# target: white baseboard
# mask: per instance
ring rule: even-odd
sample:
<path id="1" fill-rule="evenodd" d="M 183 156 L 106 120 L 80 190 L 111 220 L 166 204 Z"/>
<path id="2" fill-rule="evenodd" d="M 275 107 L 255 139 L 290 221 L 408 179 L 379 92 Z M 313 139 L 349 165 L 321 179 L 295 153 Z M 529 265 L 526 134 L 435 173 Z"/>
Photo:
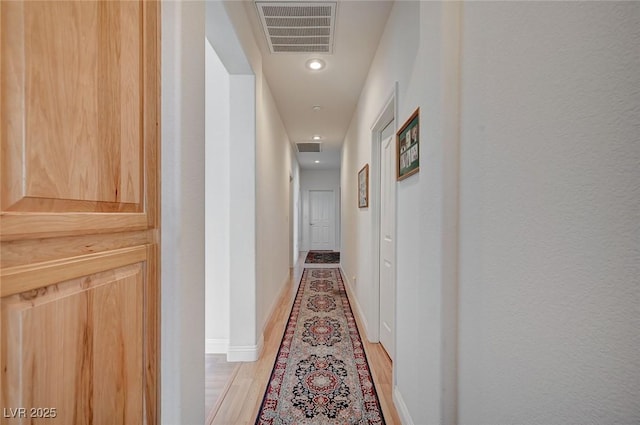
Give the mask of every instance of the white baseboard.
<path id="1" fill-rule="evenodd" d="M 205 353 L 210 354 L 226 354 L 228 350 L 229 346 L 229 339 L 205 339 Z"/>
<path id="2" fill-rule="evenodd" d="M 410 415 L 407 407 L 397 386 L 394 386 L 393 393 L 393 401 L 402 424 L 405 425 L 415 425 Z"/>
<path id="3" fill-rule="evenodd" d="M 287 289 L 290 277 L 288 276 L 284 283 L 272 306 L 265 322 L 263 323 L 259 341 L 256 345 L 236 346 L 229 345 L 227 352 L 227 362 L 252 362 L 258 360 L 262 351 L 264 343 L 264 332 L 267 325 L 271 322 L 279 304 L 279 302 Z"/>
<path id="4" fill-rule="evenodd" d="M 253 362 L 258 360 L 262 351 L 264 342 L 264 336 L 261 334 L 259 341 L 256 345 L 235 346 L 229 345 L 227 353 L 227 362 Z"/>
<path id="5" fill-rule="evenodd" d="M 363 324 L 366 338 L 371 342 L 379 342 L 377 341 L 372 341 L 369 337 L 369 328 L 366 316 L 364 315 L 357 298 L 355 295 L 352 285 L 346 274 L 340 265 L 340 269 L 347 291 L 348 291 L 349 301 L 355 314 L 357 314 L 359 318 L 361 323 Z"/>

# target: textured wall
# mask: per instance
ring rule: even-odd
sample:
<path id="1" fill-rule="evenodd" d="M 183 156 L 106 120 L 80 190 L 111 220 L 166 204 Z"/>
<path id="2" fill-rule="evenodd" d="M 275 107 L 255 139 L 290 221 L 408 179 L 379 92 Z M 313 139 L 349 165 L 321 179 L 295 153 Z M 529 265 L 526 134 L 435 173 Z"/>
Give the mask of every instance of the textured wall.
<path id="1" fill-rule="evenodd" d="M 204 248 L 204 197 L 205 107 L 204 47 L 205 37 L 204 4 L 195 2 L 163 2 L 162 7 L 162 138 L 161 271 L 161 404 L 162 422 L 168 424 L 200 424 L 204 422 L 204 277 L 205 271 Z"/>
<path id="2" fill-rule="evenodd" d="M 284 284 L 288 281 L 290 261 L 289 257 L 290 247 L 290 206 L 289 202 L 290 190 L 289 176 L 295 176 L 294 170 L 290 169 L 293 159 L 292 148 L 269 87 L 264 77 L 257 73 L 261 80 L 258 84 L 259 94 L 257 100 L 257 131 L 256 144 L 257 166 L 256 170 L 257 208 L 257 260 L 258 332 L 261 333 L 273 309 Z"/>
<path id="3" fill-rule="evenodd" d="M 591 2 L 537 3 L 468 3 L 464 6 L 462 105 L 460 259 L 460 424 L 638 424 L 640 415 L 640 3 Z"/>
<path id="4" fill-rule="evenodd" d="M 406 424 L 443 424 L 455 422 L 455 357 L 457 306 L 456 280 L 457 266 L 457 149 L 458 71 L 459 3 L 401 1 L 394 4 L 343 146 L 342 169 L 343 268 L 356 296 L 355 303 L 363 313 L 369 335 L 378 326 L 376 313 L 379 307 L 372 282 L 372 211 L 356 208 L 357 171 L 366 163 L 371 163 L 372 135 L 371 130 L 397 82 L 398 127 L 420 106 L 420 172 L 397 184 L 397 221 L 396 356 L 394 360 L 394 395 L 400 415 Z"/>
<path id="5" fill-rule="evenodd" d="M 640 98 L 640 3 L 483 2 L 459 4 L 423 2 L 396 2 L 391 14 L 344 143 L 342 165 L 343 266 L 369 329 L 375 327 L 370 279 L 371 213 L 348 207 L 355 201 L 355 177 L 360 167 L 371 160 L 371 128 L 394 82 L 398 82 L 399 125 L 419 105 L 421 109 L 421 173 L 398 184 L 397 213 L 397 353 L 394 362 L 397 406 L 405 423 L 524 424 L 640 423 Z"/>

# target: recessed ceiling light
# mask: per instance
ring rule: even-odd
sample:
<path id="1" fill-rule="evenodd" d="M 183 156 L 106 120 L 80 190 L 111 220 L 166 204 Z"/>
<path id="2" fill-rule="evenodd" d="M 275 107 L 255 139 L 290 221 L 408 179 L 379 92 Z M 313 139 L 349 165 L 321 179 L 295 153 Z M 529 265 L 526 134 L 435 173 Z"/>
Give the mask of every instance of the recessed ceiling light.
<path id="1" fill-rule="evenodd" d="M 320 161 L 319 160 L 315 160 L 315 163 L 320 163 Z"/>
<path id="2" fill-rule="evenodd" d="M 312 140 L 321 140 L 321 136 L 317 135 L 314 135 L 312 138 Z"/>
<path id="3" fill-rule="evenodd" d="M 314 58 L 315 59 L 311 59 L 306 62 L 306 66 L 310 69 L 314 71 L 322 70 L 325 66 L 325 62 L 324 61 L 320 59 Z"/>
<path id="4" fill-rule="evenodd" d="M 321 106 L 319 105 L 315 105 L 311 108 L 315 111 L 319 111 L 321 110 Z"/>

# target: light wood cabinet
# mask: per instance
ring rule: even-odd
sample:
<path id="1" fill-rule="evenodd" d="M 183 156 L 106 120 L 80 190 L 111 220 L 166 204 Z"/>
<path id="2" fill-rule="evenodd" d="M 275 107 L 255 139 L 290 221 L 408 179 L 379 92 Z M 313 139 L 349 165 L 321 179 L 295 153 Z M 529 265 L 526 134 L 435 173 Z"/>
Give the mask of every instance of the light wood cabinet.
<path id="1" fill-rule="evenodd" d="M 0 178 L 0 303 L 1 423 L 118 424 L 157 423 L 158 402 L 159 302 L 159 71 L 160 65 L 159 4 L 155 1 L 78 1 L 0 1 Z M 51 413 L 55 408 L 54 419 L 36 418 Z"/>

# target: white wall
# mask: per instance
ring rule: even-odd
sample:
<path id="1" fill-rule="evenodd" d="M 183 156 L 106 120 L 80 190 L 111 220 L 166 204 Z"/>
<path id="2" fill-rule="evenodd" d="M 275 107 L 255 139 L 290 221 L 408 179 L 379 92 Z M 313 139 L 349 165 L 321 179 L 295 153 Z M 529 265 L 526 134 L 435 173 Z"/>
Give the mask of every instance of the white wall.
<path id="1" fill-rule="evenodd" d="M 397 189 L 397 258 L 396 357 L 394 361 L 395 398 L 404 423 L 431 424 L 455 422 L 455 359 L 456 331 L 456 258 L 450 254 L 456 250 L 456 206 L 449 199 L 457 199 L 456 170 L 442 165 L 455 162 L 457 145 L 456 99 L 458 63 L 455 49 L 459 35 L 459 3 L 408 2 L 395 2 L 345 141 L 342 164 L 343 244 L 343 266 L 348 282 L 356 295 L 356 304 L 364 314 L 368 337 L 377 334 L 378 305 L 372 275 L 372 212 L 368 209 L 358 209 L 356 205 L 357 172 L 366 163 L 371 163 L 372 137 L 371 129 L 393 90 L 394 84 L 398 81 L 398 127 L 417 109 L 421 108 L 421 169 L 419 173 L 399 183 Z"/>
<path id="2" fill-rule="evenodd" d="M 640 423 L 640 3 L 590 2 L 552 3 L 466 3 L 464 15 L 461 169 L 460 331 L 460 424 L 625 424 Z"/>
<path id="3" fill-rule="evenodd" d="M 262 331 L 273 309 L 284 284 L 288 282 L 290 261 L 290 238 L 291 218 L 289 176 L 296 178 L 298 174 L 290 168 L 292 161 L 292 148 L 266 81 L 263 77 L 259 82 L 258 88 L 257 176 L 257 202 L 259 214 L 257 214 L 257 252 L 258 276 L 257 282 L 258 306 L 258 329 Z"/>
<path id="4" fill-rule="evenodd" d="M 335 243 L 334 250 L 340 251 L 341 215 L 340 210 L 341 206 L 340 193 L 340 170 L 316 170 L 304 169 L 300 171 L 301 208 L 301 230 L 300 234 L 301 238 L 301 250 L 306 251 L 310 250 L 310 235 L 309 216 L 310 212 L 309 207 L 309 190 L 332 190 L 334 193 L 335 213 L 334 211 L 335 223 L 335 234 L 334 239 Z"/>
<path id="5" fill-rule="evenodd" d="M 251 75 L 230 75 L 230 152 L 231 164 L 243 165 L 236 167 L 230 167 L 230 179 L 231 183 L 230 196 L 230 269 L 231 273 L 230 292 L 230 336 L 227 361 L 255 361 L 259 356 L 262 344 L 257 326 L 256 317 L 258 298 L 256 286 L 258 269 L 257 263 L 256 228 L 256 215 L 259 210 L 256 200 L 256 132 L 255 77 Z"/>
<path id="6" fill-rule="evenodd" d="M 204 4 L 199 2 L 162 2 L 162 117 L 161 121 L 162 147 L 161 242 L 161 348 L 160 359 L 161 421 L 165 424 L 202 424 L 204 420 L 204 278 L 205 271 L 204 248 L 204 204 L 205 110 L 204 45 Z"/>
<path id="7" fill-rule="evenodd" d="M 252 361 L 258 358 L 261 348 L 261 343 L 258 335 L 256 319 L 256 138 L 256 90 L 255 77 L 222 1 L 208 1 L 205 8 L 206 18 L 206 36 L 228 73 L 228 119 L 226 123 L 227 144 L 229 163 L 228 188 L 217 188 L 224 194 L 228 193 L 228 203 L 229 219 L 227 224 L 229 239 L 228 249 L 229 287 L 229 321 L 227 361 Z M 222 85 L 226 84 L 227 78 L 223 77 Z M 216 241 L 208 241 L 215 246 Z M 230 166 L 239 163 L 243 166 Z"/>
<path id="8" fill-rule="evenodd" d="M 356 172 L 371 159 L 371 128 L 397 80 L 398 84 L 398 126 L 419 106 L 421 111 L 421 171 L 397 185 L 397 278 L 396 357 L 394 361 L 395 401 L 404 424 L 637 423 L 640 419 L 640 309 L 640 113 L 640 3 L 467 3 L 395 2 L 343 147 L 342 174 L 343 269 L 364 317 L 368 335 L 374 333 L 377 306 L 371 283 L 371 211 L 356 209 Z"/>
<path id="9" fill-rule="evenodd" d="M 205 315 L 205 349 L 207 353 L 227 353 L 229 342 L 230 320 L 230 239 L 229 231 L 230 223 L 230 141 L 229 133 L 230 109 L 230 76 L 210 43 L 205 42 L 205 81 L 206 89 L 205 110 L 206 118 L 205 133 L 206 137 L 205 156 L 206 160 L 205 169 L 205 256 L 206 260 L 205 275 L 206 288 Z"/>
<path id="10" fill-rule="evenodd" d="M 255 76 L 256 127 L 255 136 L 256 173 L 255 177 L 256 191 L 255 239 L 256 247 L 256 308 L 254 312 L 256 327 L 256 343 L 260 344 L 264 327 L 274 309 L 279 295 L 289 280 L 290 252 L 290 213 L 291 209 L 289 175 L 294 178 L 294 188 L 298 185 L 298 167 L 292 148 L 269 87 L 262 71 L 262 59 L 248 20 L 244 2 L 229 1 L 224 3 L 226 11 L 233 23 L 234 29 Z M 231 136 L 232 141 L 234 136 L 232 131 Z M 249 8 L 254 6 L 249 3 Z"/>

